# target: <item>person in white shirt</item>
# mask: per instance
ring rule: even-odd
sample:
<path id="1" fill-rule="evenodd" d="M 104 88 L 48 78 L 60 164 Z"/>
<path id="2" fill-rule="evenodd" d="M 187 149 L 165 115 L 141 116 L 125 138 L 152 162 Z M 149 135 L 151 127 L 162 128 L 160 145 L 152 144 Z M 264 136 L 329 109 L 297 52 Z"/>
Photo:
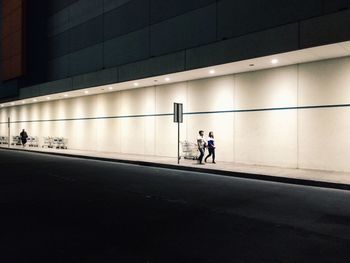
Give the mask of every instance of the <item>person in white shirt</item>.
<path id="1" fill-rule="evenodd" d="M 207 143 L 203 136 L 204 136 L 204 131 L 202 130 L 199 131 L 199 136 L 197 137 L 197 141 L 198 149 L 200 153 L 200 156 L 198 158 L 198 163 L 201 164 L 205 164 L 202 161 L 205 154 L 205 148 L 207 144 Z"/>

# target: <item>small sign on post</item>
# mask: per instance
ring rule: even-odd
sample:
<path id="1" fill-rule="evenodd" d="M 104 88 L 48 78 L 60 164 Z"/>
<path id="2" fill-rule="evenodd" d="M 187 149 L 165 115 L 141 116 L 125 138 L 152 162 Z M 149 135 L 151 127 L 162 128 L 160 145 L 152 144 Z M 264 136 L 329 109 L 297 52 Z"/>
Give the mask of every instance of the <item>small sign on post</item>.
<path id="1" fill-rule="evenodd" d="M 181 103 L 174 103 L 174 122 L 178 123 L 182 123 L 183 121 L 183 104 Z"/>
<path id="2" fill-rule="evenodd" d="M 178 144 L 177 142 L 178 150 L 178 165 L 180 161 L 180 123 L 184 122 L 183 121 L 183 104 L 181 103 L 174 103 L 174 122 L 177 123 L 178 123 Z"/>

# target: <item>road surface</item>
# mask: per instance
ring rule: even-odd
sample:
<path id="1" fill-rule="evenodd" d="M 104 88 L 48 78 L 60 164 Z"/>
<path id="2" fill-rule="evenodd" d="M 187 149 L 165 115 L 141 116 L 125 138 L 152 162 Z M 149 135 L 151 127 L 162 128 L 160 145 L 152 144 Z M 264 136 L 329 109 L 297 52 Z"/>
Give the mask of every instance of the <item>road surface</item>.
<path id="1" fill-rule="evenodd" d="M 350 191 L 346 191 L 237 178 L 201 173 L 65 157 L 0 149 L 0 204 L 1 208 L 0 249 L 0 262 L 102 262 L 165 262 L 255 262 L 350 262 Z"/>

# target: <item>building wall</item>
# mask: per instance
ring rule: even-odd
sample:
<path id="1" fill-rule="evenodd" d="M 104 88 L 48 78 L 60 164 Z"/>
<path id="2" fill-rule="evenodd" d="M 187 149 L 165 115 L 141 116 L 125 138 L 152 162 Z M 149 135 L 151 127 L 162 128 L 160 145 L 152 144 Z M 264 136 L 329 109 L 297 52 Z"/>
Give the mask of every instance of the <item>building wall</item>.
<path id="1" fill-rule="evenodd" d="M 282 27 L 283 34 L 295 35 L 295 39 L 288 39 L 291 43 L 285 47 L 280 46 L 279 42 L 271 44 L 267 35 L 262 38 L 269 42 L 271 46 L 253 47 L 257 51 L 266 54 L 274 52 L 277 47 L 292 50 L 349 39 L 350 32 L 336 21 L 343 21 L 347 25 L 349 13 L 337 11 L 349 9 L 350 5 L 349 1 L 315 0 L 297 0 L 286 2 L 276 0 L 270 1 L 255 0 L 251 1 L 213 0 L 113 0 L 85 0 L 71 1 L 52 1 L 48 24 L 49 48 L 49 73 L 48 80 L 55 80 L 113 67 L 185 50 L 189 52 L 188 56 L 191 57 L 191 50 L 201 46 L 213 49 L 210 44 L 218 43 L 230 39 L 236 39 L 251 34 L 246 41 L 254 43 L 254 38 L 258 37 L 257 32 L 263 32 L 270 29 Z M 226 50 L 225 55 L 232 60 L 239 60 L 240 56 Z M 245 44 L 239 44 L 239 50 L 246 49 L 246 56 L 253 56 Z M 203 55 L 210 65 L 215 63 L 214 59 L 207 55 Z M 200 67 L 199 61 L 192 61 L 191 68 Z M 335 24 L 337 30 L 333 31 L 330 24 Z M 335 17 L 327 16 L 336 12 Z M 273 33 L 279 35 L 278 31 Z"/>
<path id="2" fill-rule="evenodd" d="M 7 135 L 7 116 L 11 117 L 11 131 L 14 136 L 24 127 L 32 136 L 39 136 L 42 142 L 42 136 L 63 136 L 69 139 L 69 148 L 74 149 L 176 157 L 177 151 L 177 125 L 173 123 L 173 102 L 184 103 L 184 122 L 181 126 L 181 140 L 195 141 L 199 130 L 214 131 L 217 147 L 217 159 L 221 161 L 300 168 L 350 171 L 348 159 L 350 155 L 350 123 L 348 119 L 350 112 L 350 77 L 348 73 L 350 66 L 350 57 L 342 58 L 231 75 L 115 92 L 13 107 L 0 109 L 0 135 Z"/>
<path id="3" fill-rule="evenodd" d="M 282 1 L 273 0 L 267 1 L 254 0 L 248 1 L 238 0 L 60 0 L 37 0 L 31 6 L 28 2 L 27 18 L 30 29 L 27 62 L 28 74 L 22 78 L 0 83 L 0 101 L 59 92 L 62 83 L 71 83 L 69 87 L 64 85 L 67 90 L 119 82 L 220 64 L 349 40 L 350 36 L 350 2 L 346 0 L 304 0 Z M 40 7 L 40 12 L 35 6 Z"/>

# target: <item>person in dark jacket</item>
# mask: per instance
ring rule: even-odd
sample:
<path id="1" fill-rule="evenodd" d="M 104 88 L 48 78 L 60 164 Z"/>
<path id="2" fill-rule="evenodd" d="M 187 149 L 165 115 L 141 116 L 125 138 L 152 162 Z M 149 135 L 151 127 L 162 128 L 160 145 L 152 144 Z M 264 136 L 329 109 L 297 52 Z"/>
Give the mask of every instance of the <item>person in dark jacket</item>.
<path id="1" fill-rule="evenodd" d="M 212 130 L 210 133 L 209 131 L 209 136 L 207 140 L 207 146 L 209 154 L 206 156 L 205 161 L 206 163 L 207 161 L 207 160 L 211 155 L 212 157 L 212 163 L 216 164 L 215 159 L 215 149 L 214 136 Z"/>
<path id="2" fill-rule="evenodd" d="M 27 140 L 28 136 L 26 131 L 25 130 L 24 128 L 20 134 L 20 136 L 23 147 L 25 147 L 25 145 L 27 142 Z"/>

